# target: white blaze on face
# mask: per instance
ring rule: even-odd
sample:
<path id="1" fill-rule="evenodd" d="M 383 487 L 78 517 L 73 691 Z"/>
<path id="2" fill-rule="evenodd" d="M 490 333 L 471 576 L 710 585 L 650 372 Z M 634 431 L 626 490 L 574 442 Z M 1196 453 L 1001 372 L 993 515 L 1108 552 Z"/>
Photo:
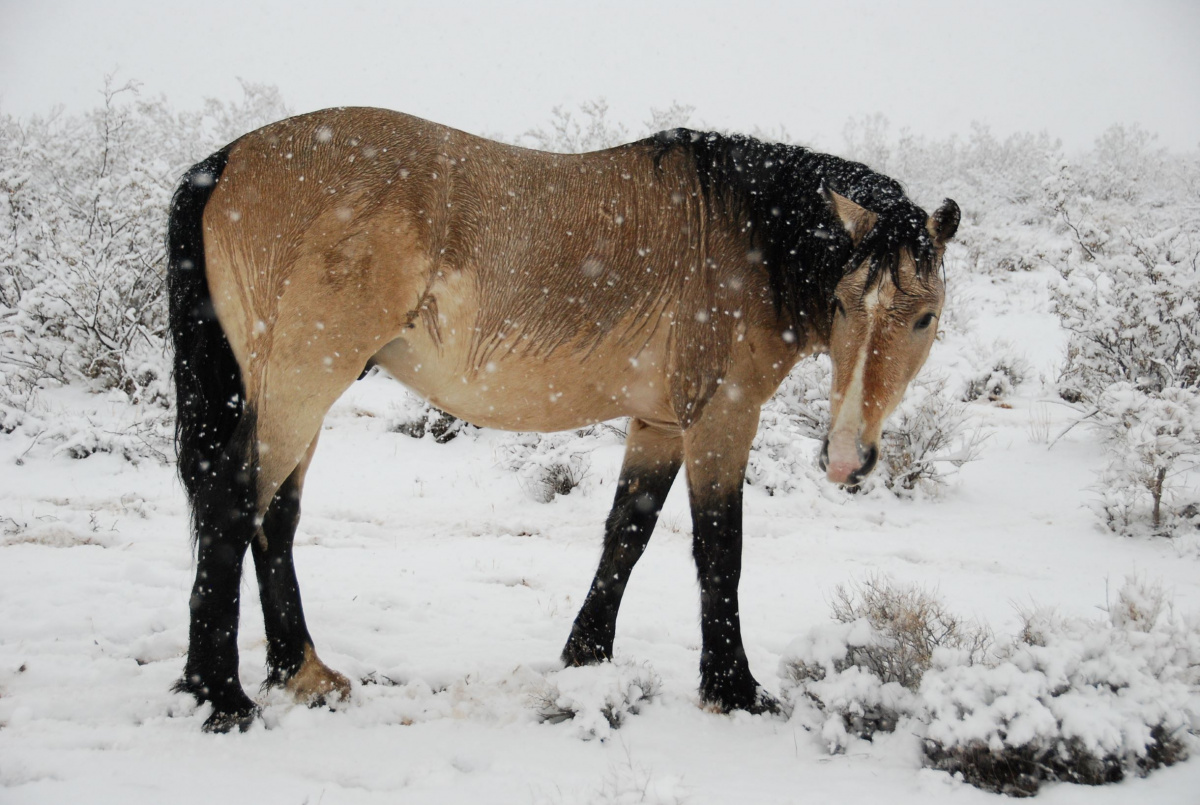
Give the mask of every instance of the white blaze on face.
<path id="1" fill-rule="evenodd" d="M 837 418 L 832 424 L 829 434 L 827 476 L 833 483 L 846 483 L 854 472 L 860 469 L 863 463 L 860 450 L 862 433 L 864 428 L 863 412 L 864 408 L 864 376 L 873 333 L 877 325 L 876 315 L 880 307 L 879 290 L 881 283 L 876 283 L 863 297 L 862 303 L 866 313 L 866 332 L 851 369 L 850 380 L 839 402 Z"/>

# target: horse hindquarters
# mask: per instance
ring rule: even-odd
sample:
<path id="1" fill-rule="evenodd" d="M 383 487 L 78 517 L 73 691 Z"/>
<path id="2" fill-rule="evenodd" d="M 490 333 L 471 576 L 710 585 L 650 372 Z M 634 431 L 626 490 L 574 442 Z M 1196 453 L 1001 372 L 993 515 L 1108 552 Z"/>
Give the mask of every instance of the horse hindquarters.
<path id="1" fill-rule="evenodd" d="M 301 700 L 315 701 L 332 692 L 346 695 L 350 683 L 317 659 L 306 627 L 292 559 L 292 540 L 297 522 L 303 479 L 325 412 L 361 372 L 369 353 L 366 343 L 343 348 L 344 359 L 329 362 L 327 344 L 313 345 L 312 334 L 274 329 L 269 348 L 248 346 L 246 322 L 274 321 L 303 312 L 285 298 L 271 300 L 269 309 L 252 309 L 252 296 L 240 292 L 247 277 L 263 277 L 281 268 L 273 265 L 244 265 L 238 260 L 250 250 L 228 249 L 230 233 L 220 228 L 229 215 L 204 215 L 229 153 L 225 150 L 190 170 L 175 197 L 169 228 L 171 261 L 168 274 L 178 407 L 177 439 L 180 471 L 189 499 L 197 548 L 197 573 L 192 593 L 188 656 L 183 676 L 176 688 L 214 705 L 205 729 L 216 731 L 247 727 L 257 711 L 239 683 L 237 642 L 240 581 L 246 549 L 252 543 L 268 640 L 268 684 L 283 683 Z M 327 316 L 330 332 L 352 331 L 353 308 Z"/>

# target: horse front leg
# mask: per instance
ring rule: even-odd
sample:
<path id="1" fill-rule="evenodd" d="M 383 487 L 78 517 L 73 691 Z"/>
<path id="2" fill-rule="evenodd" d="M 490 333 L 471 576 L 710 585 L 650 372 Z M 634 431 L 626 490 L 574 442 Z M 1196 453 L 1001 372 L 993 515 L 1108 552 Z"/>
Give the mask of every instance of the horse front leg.
<path id="1" fill-rule="evenodd" d="M 755 713 L 780 711 L 779 703 L 759 685 L 749 669 L 741 632 L 738 593 L 741 571 L 743 533 L 742 516 L 742 489 L 750 446 L 758 423 L 757 409 L 751 417 L 748 412 L 706 412 L 705 418 L 685 432 L 684 440 L 690 502 L 693 521 L 693 549 L 701 595 L 701 625 L 702 645 L 700 668 L 702 702 L 723 712 L 739 709 Z"/>
<path id="2" fill-rule="evenodd" d="M 606 522 L 604 548 L 592 585 L 576 619 L 561 657 L 568 667 L 612 659 L 617 615 L 628 579 L 634 566 L 643 553 L 655 526 L 664 501 L 678 472 L 682 459 L 682 441 L 679 434 L 652 427 L 635 418 L 629 424 L 625 455 L 613 506 Z"/>

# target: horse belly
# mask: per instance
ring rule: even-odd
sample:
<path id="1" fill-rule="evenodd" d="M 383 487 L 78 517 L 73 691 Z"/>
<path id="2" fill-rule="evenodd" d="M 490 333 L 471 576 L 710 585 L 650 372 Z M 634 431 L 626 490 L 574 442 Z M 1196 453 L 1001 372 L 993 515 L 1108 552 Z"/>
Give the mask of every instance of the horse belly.
<path id="1" fill-rule="evenodd" d="M 652 421 L 669 421 L 671 417 L 657 361 L 604 354 L 583 355 L 565 348 L 545 357 L 512 352 L 493 356 L 479 367 L 469 366 L 466 362 L 421 340 L 401 337 L 386 346 L 374 359 L 398 380 L 437 407 L 473 424 L 505 430 L 546 431 L 568 430 L 623 416 L 634 416 Z"/>

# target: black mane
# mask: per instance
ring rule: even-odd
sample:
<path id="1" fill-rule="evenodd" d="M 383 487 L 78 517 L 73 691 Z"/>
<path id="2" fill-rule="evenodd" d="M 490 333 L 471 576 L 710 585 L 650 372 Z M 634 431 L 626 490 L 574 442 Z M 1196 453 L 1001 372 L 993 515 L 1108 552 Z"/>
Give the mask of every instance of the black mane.
<path id="1" fill-rule="evenodd" d="M 906 247 L 915 260 L 919 277 L 926 278 L 934 272 L 935 246 L 926 228 L 927 214 L 906 197 L 901 184 L 858 163 L 791 145 L 767 143 L 746 136 L 694 131 L 680 128 L 658 133 L 649 139 L 657 165 L 673 149 L 691 154 L 705 201 L 714 209 L 744 222 L 769 274 L 776 305 L 789 313 L 798 325 L 806 318 L 827 334 L 833 290 L 848 270 L 870 260 L 867 288 L 886 271 L 898 285 L 899 252 Z M 822 186 L 834 191 L 879 216 L 876 224 L 856 248 L 821 192 Z"/>

